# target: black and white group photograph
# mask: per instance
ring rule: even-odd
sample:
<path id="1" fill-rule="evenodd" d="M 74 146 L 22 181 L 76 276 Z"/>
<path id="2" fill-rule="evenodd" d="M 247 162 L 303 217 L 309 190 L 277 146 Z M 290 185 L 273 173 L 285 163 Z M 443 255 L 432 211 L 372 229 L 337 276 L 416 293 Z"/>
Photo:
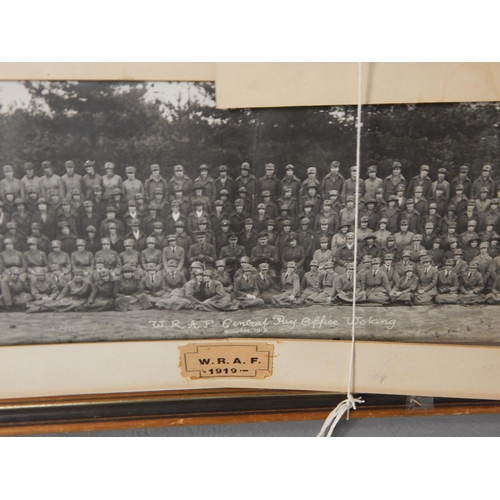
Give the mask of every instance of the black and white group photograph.
<path id="1" fill-rule="evenodd" d="M 376 105 L 362 107 L 360 165 L 356 165 L 356 106 L 224 110 L 215 108 L 215 86 L 206 82 L 18 81 L 0 83 L 0 345 L 160 339 L 261 338 L 349 339 L 354 322 L 357 340 L 464 343 L 496 343 L 500 341 L 500 161 L 500 103 Z"/>

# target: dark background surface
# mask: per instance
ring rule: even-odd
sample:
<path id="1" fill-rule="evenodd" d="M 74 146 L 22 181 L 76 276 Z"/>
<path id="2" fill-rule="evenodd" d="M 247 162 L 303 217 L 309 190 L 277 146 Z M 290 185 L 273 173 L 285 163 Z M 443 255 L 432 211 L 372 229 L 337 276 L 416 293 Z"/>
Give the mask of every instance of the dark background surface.
<path id="1" fill-rule="evenodd" d="M 371 436 L 386 437 L 404 437 L 445 436 L 464 437 L 471 436 L 500 437 L 500 414 L 481 415 L 421 416 L 386 418 L 353 418 L 348 421 L 341 420 L 335 430 L 334 436 L 345 437 L 367 437 Z M 320 431 L 323 421 L 298 421 L 242 424 L 192 426 L 100 431 L 52 434 L 46 436 L 57 436 L 108 437 L 112 436 L 135 437 L 207 437 L 211 436 L 226 437 L 313 437 Z"/>

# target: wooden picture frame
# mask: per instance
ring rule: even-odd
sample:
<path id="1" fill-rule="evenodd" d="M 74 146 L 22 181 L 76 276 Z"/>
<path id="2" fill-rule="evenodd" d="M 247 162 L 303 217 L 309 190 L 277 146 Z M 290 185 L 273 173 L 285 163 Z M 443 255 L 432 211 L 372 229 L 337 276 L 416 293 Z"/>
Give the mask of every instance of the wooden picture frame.
<path id="1" fill-rule="evenodd" d="M 218 382 L 182 378 L 178 373 L 169 380 L 161 374 L 166 358 L 173 364 L 173 371 L 178 372 L 177 363 L 181 341 L 138 342 L 136 346 L 148 361 L 137 363 L 131 358 L 129 341 L 113 345 L 94 344 L 0 347 L 0 434 L 12 434 L 138 426 L 172 425 L 316 418 L 321 419 L 338 403 L 347 384 L 349 342 L 343 341 L 256 339 L 256 344 L 272 344 L 275 349 L 275 378 Z M 357 347 L 355 391 L 359 393 L 386 394 L 386 396 L 364 396 L 368 403 L 357 416 L 384 416 L 409 414 L 406 394 L 434 397 L 500 399 L 500 393 L 496 383 L 500 374 L 500 349 L 496 346 L 456 346 L 363 342 Z M 223 66 L 207 63 L 145 64 L 2 64 L 2 79 L 58 79 L 213 80 L 224 71 Z M 483 400 L 468 403 L 462 399 L 438 400 L 433 410 L 423 409 L 420 414 L 475 412 L 498 412 L 499 404 Z M 166 357 L 154 359 L 151 378 L 142 372 L 156 349 Z M 309 350 L 306 357 L 297 353 L 305 347 Z M 314 368 L 319 361 L 324 368 L 316 373 Z M 125 361 L 109 367 L 117 357 Z M 219 340 L 220 345 L 232 344 L 230 340 Z M 89 359 L 97 370 L 91 373 Z M 259 76 L 266 81 L 265 72 Z M 484 100 L 492 100 L 489 93 Z M 443 356 L 448 362 L 442 365 Z"/>

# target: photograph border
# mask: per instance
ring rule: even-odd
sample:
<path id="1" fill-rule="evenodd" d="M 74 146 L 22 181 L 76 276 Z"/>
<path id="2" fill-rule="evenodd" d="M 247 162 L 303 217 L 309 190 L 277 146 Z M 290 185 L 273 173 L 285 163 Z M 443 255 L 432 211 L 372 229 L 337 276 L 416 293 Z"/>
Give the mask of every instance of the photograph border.
<path id="1" fill-rule="evenodd" d="M 0 68 L 0 79 L 5 80 L 43 79 L 134 80 L 210 80 L 217 79 L 216 67 L 215 63 L 100 63 L 1 63 Z M 461 377 L 451 383 L 455 390 L 449 387 L 438 389 L 436 394 L 430 394 L 427 386 L 419 392 L 418 385 L 400 383 L 379 384 L 379 390 L 373 390 L 373 385 L 355 384 L 356 393 L 366 392 L 385 394 L 406 394 L 448 397 L 500 399 L 499 388 L 494 388 L 492 381 L 500 368 L 500 346 L 482 346 L 481 352 L 489 353 L 488 365 L 484 367 L 484 359 L 477 355 L 477 346 L 451 346 L 439 345 L 438 351 L 445 349 L 448 356 L 446 366 L 433 366 L 431 376 L 441 381 L 450 376 L 450 364 L 454 364 L 451 368 L 457 370 L 457 363 L 471 363 L 469 367 L 471 371 L 479 369 L 478 377 L 471 386 L 463 388 Z M 12 387 L 7 387 L 12 381 L 4 377 L 0 379 L 0 416 L 4 415 L 7 418 L 0 423 L 0 431 L 10 428 L 16 428 L 15 421 L 8 422 L 8 411 L 13 412 L 16 405 L 26 416 L 43 408 L 48 409 L 57 405 L 61 412 L 57 421 L 60 429 L 68 429 L 67 425 L 72 425 L 69 413 L 75 406 L 75 397 L 91 406 L 99 404 L 106 400 L 105 406 L 113 404 L 113 391 L 104 389 L 99 396 L 88 391 L 68 393 L 52 394 L 49 387 L 45 387 L 45 391 L 40 389 L 40 385 L 29 394 L 12 394 Z M 402 354 L 397 361 L 398 371 L 410 366 L 421 370 L 423 366 L 418 363 L 418 344 L 410 344 L 363 342 L 364 345 L 375 344 L 383 351 L 382 359 L 370 366 L 362 366 L 363 380 L 379 376 L 379 366 L 395 354 L 391 346 L 397 350 L 400 346 Z M 130 382 L 129 389 L 120 393 L 124 396 L 142 399 L 140 404 L 147 404 L 155 400 L 159 394 L 166 394 L 176 398 L 172 391 L 189 387 L 182 385 L 174 389 L 169 387 L 169 392 L 147 390 L 132 382 L 134 376 L 133 372 L 122 373 L 124 383 Z M 204 402 L 226 398 L 228 393 L 227 385 L 224 380 L 219 382 L 211 380 L 205 384 L 188 384 L 200 388 L 197 396 L 187 391 L 185 401 L 200 401 L 199 393 Z M 242 381 L 238 388 L 229 390 L 240 397 L 249 389 L 256 394 L 260 391 L 264 391 L 254 400 L 269 403 L 276 393 L 264 394 L 273 386 L 272 377 L 256 384 L 250 380 Z M 346 384 L 348 361 L 347 351 L 348 341 L 327 341 L 338 347 L 332 350 L 338 353 L 346 352 L 345 359 L 338 359 L 338 365 L 334 371 L 345 370 L 345 374 L 332 384 L 340 393 Z M 38 346 L 17 346 L 13 347 L 0 347 L 0 358 L 8 358 L 9 349 L 23 349 L 23 354 L 17 358 L 19 372 L 26 371 Z M 304 419 L 304 393 L 296 394 L 296 391 L 285 391 L 296 403 L 296 407 L 288 409 L 284 413 L 278 409 L 275 415 L 285 415 L 289 420 L 294 415 Z M 303 346 L 290 356 L 285 365 L 299 366 L 302 359 L 299 351 L 305 347 Z M 217 413 L 218 423 L 231 420 L 231 411 L 238 412 L 237 408 L 232 410 L 221 410 Z M 162 344 L 171 345 L 175 358 L 179 357 L 176 341 L 161 341 Z M 24 374 L 24 387 L 30 387 L 30 372 Z M 332 389 L 324 387 L 324 381 L 318 380 L 318 391 L 328 391 Z M 45 352 L 58 350 L 58 345 L 44 345 Z M 326 80 L 322 79 L 314 83 L 326 88 L 330 83 Z M 96 346 L 100 344 L 75 344 L 71 346 L 77 349 L 82 346 Z M 318 79 L 321 75 L 321 71 L 310 75 L 311 79 Z M 124 343 L 106 343 L 109 349 Z M 299 342 L 306 345 L 313 341 L 302 340 L 285 342 Z M 286 94 L 293 93 L 293 81 L 288 81 L 291 88 Z M 274 339 L 259 339 L 255 342 L 268 342 Z M 260 71 L 259 78 L 265 80 L 267 76 Z M 229 339 L 221 339 L 214 342 L 227 343 Z M 203 403 L 206 412 L 210 413 L 208 404 Z M 196 419 L 196 410 L 188 417 Z M 489 402 L 486 407 L 490 409 L 496 406 Z M 252 419 L 250 411 L 244 418 Z M 278 344 L 282 344 L 283 340 L 274 340 Z M 324 102 L 324 105 L 336 104 L 331 102 Z M 483 403 L 471 403 L 474 407 Z M 118 422 L 111 417 L 109 422 Z M 395 96 L 399 95 L 396 88 L 394 92 Z M 359 359 L 356 363 L 361 364 L 363 359 Z M 349 85 L 349 79 L 345 79 L 345 83 Z M 398 82 L 395 78 L 394 89 Z M 300 103 L 286 105 L 304 105 Z M 495 98 L 500 101 L 500 94 Z M 198 423 L 203 423 L 201 416 Z M 67 411 L 68 418 L 63 417 Z M 496 411 L 500 411 L 500 407 L 496 407 Z M 477 95 L 471 100 L 477 100 Z M 171 416 L 174 420 L 179 417 Z M 100 372 L 100 376 L 107 376 Z M 227 387 L 218 389 L 222 385 Z M 104 380 L 103 387 L 107 386 Z M 492 100 L 489 95 L 487 100 Z M 301 389 L 300 384 L 296 389 Z M 233 91 L 239 90 L 233 87 Z M 357 370 L 362 369 L 358 365 Z M 170 418 L 167 414 L 164 418 Z"/>

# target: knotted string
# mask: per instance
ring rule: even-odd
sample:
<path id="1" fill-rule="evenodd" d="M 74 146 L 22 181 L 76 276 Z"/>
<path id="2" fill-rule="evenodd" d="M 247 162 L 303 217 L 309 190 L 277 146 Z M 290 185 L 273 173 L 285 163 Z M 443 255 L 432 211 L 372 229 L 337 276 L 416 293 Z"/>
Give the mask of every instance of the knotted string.
<path id="1" fill-rule="evenodd" d="M 354 377 L 355 345 L 355 330 L 357 282 L 356 278 L 357 274 L 357 252 L 358 213 L 358 207 L 360 168 L 361 144 L 361 121 L 362 99 L 362 61 L 358 66 L 358 91 L 357 114 L 356 126 L 357 128 L 356 151 L 356 175 L 355 194 L 354 255 L 353 301 L 352 306 L 351 339 L 350 361 L 348 383 L 346 399 L 341 402 L 337 406 L 327 417 L 317 437 L 331 437 L 332 434 L 337 424 L 347 411 L 347 419 L 349 419 L 349 413 L 351 409 L 356 410 L 356 403 L 365 403 L 362 399 L 353 397 L 352 392 Z"/>

